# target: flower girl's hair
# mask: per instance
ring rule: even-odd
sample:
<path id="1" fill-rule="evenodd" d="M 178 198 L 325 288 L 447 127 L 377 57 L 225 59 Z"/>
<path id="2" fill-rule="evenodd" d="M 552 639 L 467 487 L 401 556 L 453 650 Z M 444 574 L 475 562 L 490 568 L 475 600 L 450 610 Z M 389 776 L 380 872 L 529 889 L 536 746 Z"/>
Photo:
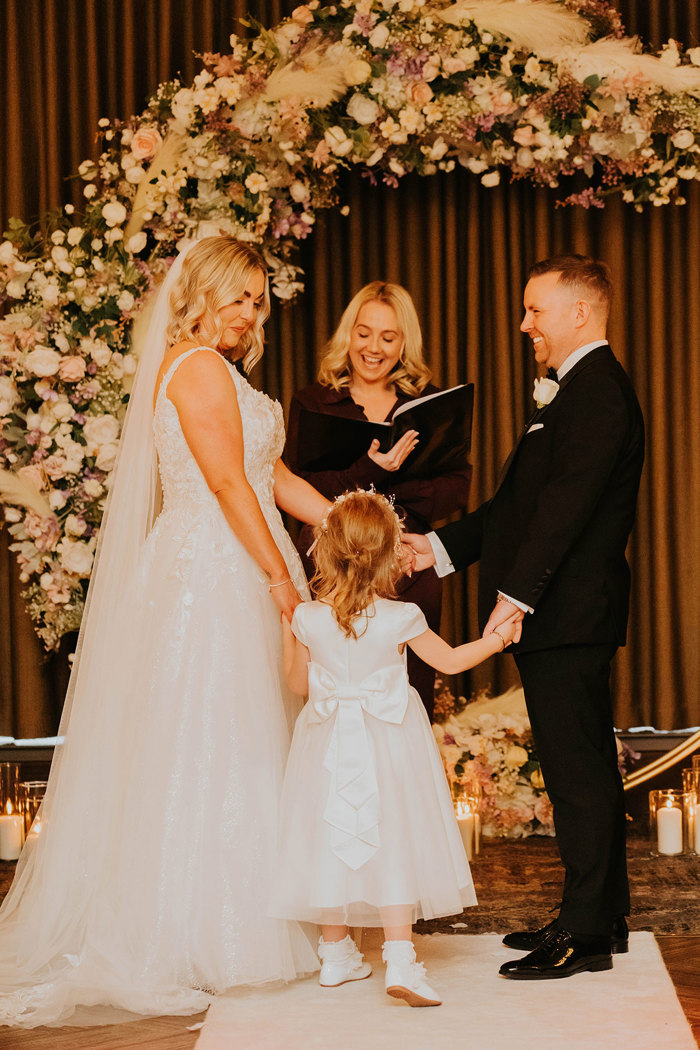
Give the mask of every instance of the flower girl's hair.
<path id="1" fill-rule="evenodd" d="M 221 338 L 223 326 L 218 316 L 218 309 L 230 304 L 241 296 L 249 279 L 258 271 L 265 277 L 264 301 L 251 328 L 242 336 L 237 348 L 237 355 L 242 352 L 244 369 L 249 372 L 262 355 L 264 341 L 263 326 L 270 313 L 270 300 L 266 265 L 262 257 L 254 247 L 227 235 L 205 237 L 190 249 L 184 261 L 181 274 L 171 291 L 170 302 L 171 313 L 166 336 L 171 343 L 189 340 L 198 341 L 202 327 L 213 333 L 215 346 Z"/>
<path id="2" fill-rule="evenodd" d="M 401 574 L 400 562 L 402 525 L 391 502 L 380 493 L 359 490 L 343 494 L 335 501 L 324 520 L 315 530 L 315 546 L 316 572 L 312 581 L 316 597 L 330 605 L 336 620 L 346 636 L 357 638 L 356 618 L 367 610 L 375 597 L 394 598 L 396 582 Z"/>

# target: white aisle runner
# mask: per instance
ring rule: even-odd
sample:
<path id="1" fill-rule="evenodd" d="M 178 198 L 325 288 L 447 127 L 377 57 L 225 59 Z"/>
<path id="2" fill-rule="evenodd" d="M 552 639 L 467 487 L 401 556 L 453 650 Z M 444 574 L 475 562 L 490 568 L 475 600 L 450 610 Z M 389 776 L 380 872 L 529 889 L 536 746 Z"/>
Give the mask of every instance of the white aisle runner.
<path id="1" fill-rule="evenodd" d="M 632 934 L 629 954 L 614 957 L 614 971 L 582 974 L 560 980 L 517 982 L 498 977 L 499 964 L 520 955 L 503 948 L 500 935 L 438 935 L 417 937 L 418 958 L 426 962 L 431 983 L 444 996 L 442 1007 L 413 1009 L 384 993 L 379 930 L 367 932 L 363 950 L 375 969 L 371 978 L 332 989 L 320 989 L 316 977 L 269 989 L 233 992 L 218 998 L 210 1008 L 195 1050 L 458 1050 L 698 1050 L 654 938 L 649 932 Z"/>

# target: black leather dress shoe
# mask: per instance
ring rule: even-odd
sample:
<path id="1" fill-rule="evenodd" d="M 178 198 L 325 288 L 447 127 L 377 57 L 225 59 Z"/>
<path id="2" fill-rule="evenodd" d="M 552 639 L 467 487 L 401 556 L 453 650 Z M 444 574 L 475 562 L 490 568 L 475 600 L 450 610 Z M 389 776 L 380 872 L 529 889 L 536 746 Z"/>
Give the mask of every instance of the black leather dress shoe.
<path id="1" fill-rule="evenodd" d="M 529 952 L 540 946 L 558 927 L 556 919 L 539 929 L 532 931 L 519 931 L 508 934 L 504 937 L 502 943 L 512 949 Z M 623 954 L 629 952 L 629 932 L 627 922 L 623 915 L 614 920 L 610 944 L 612 954 Z"/>
<path id="2" fill-rule="evenodd" d="M 609 938 L 600 938 L 594 941 L 581 941 L 565 929 L 556 929 L 535 949 L 523 958 L 505 963 L 499 969 L 499 974 L 510 979 L 531 980 L 538 980 L 564 978 L 583 971 L 600 971 L 612 969 L 613 964 Z"/>

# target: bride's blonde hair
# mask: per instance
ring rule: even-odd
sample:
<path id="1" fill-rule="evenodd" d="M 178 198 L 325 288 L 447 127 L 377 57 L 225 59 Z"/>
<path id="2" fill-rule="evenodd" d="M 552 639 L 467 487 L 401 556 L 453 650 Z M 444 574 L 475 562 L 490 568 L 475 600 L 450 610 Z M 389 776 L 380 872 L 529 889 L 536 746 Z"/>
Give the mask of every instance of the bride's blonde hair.
<path id="1" fill-rule="evenodd" d="M 217 311 L 241 297 L 250 278 L 257 272 L 261 272 L 265 279 L 263 303 L 251 328 L 245 332 L 236 348 L 236 357 L 242 357 L 244 370 L 248 373 L 262 356 L 264 345 L 263 326 L 270 313 L 270 301 L 267 268 L 262 257 L 255 248 L 230 236 L 223 235 L 204 238 L 192 247 L 183 263 L 182 272 L 172 290 L 170 297 L 170 318 L 167 329 L 167 338 L 170 344 L 186 341 L 198 341 L 203 328 L 214 336 L 214 346 L 218 345 L 223 333 L 223 326 Z"/>
<path id="2" fill-rule="evenodd" d="M 401 574 L 400 562 L 402 525 L 390 501 L 380 493 L 359 490 L 344 494 L 335 501 L 324 520 L 315 530 L 315 548 L 316 572 L 311 582 L 316 598 L 330 605 L 336 620 L 346 637 L 358 638 L 356 618 L 366 611 L 375 597 L 390 598 L 395 597 L 395 585 Z"/>

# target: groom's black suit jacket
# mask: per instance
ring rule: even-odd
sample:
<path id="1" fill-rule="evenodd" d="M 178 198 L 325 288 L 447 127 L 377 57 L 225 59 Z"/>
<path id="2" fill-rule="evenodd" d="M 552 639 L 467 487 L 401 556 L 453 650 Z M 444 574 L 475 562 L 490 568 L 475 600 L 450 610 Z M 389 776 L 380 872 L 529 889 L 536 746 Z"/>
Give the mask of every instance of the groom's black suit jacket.
<path id="1" fill-rule="evenodd" d="M 568 645 L 625 644 L 631 578 L 624 553 L 633 521 L 644 454 L 644 425 L 637 398 L 624 370 L 606 344 L 589 352 L 562 378 L 556 398 L 533 415 L 507 461 L 500 484 L 492 498 L 462 520 L 437 531 L 457 571 L 479 559 L 479 616 L 482 630 L 494 606 L 498 590 L 534 608 L 534 615 L 525 615 L 521 640 L 515 651 L 528 652 Z"/>

